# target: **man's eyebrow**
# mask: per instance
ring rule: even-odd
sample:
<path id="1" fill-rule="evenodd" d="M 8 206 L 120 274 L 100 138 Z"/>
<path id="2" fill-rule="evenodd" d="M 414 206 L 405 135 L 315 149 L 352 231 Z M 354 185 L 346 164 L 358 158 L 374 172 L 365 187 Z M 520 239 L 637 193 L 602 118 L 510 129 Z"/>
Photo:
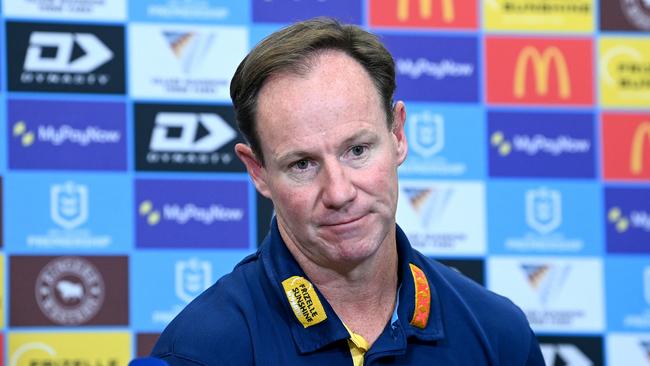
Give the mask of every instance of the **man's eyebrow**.
<path id="1" fill-rule="evenodd" d="M 373 130 L 365 128 L 357 131 L 352 135 L 343 140 L 338 148 L 347 146 L 360 140 L 369 139 L 373 142 L 377 139 L 377 133 Z M 301 149 L 299 150 L 291 150 L 285 153 L 280 154 L 276 160 L 278 162 L 282 164 L 286 162 L 298 160 L 315 154 L 307 149 Z"/>

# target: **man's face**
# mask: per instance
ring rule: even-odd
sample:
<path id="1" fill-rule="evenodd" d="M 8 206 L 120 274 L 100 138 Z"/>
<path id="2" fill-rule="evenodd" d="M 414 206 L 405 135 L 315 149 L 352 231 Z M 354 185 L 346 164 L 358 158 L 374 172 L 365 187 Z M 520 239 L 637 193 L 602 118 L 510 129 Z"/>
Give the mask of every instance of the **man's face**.
<path id="1" fill-rule="evenodd" d="M 257 111 L 258 131 L 265 160 L 264 167 L 253 159 L 249 149 L 239 145 L 238 153 L 247 166 L 260 192 L 273 200 L 281 234 L 290 249 L 299 251 L 312 262 L 327 267 L 356 264 L 374 255 L 377 251 L 394 243 L 394 219 L 398 196 L 397 167 L 405 160 L 407 148 L 404 132 L 404 108 L 401 102 L 397 105 L 393 120 L 393 129 L 389 129 L 379 95 L 366 71 L 355 60 L 341 52 L 329 51 L 317 56 L 312 68 L 306 75 L 280 74 L 269 79 L 259 93 Z"/>

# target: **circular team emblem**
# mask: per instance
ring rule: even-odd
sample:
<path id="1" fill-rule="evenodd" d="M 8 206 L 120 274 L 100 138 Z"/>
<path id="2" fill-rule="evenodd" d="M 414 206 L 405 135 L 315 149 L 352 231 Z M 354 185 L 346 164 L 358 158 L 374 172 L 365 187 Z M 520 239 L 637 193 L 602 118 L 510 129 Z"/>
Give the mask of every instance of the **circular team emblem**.
<path id="1" fill-rule="evenodd" d="M 93 264 L 86 260 L 78 257 L 59 257 L 49 262 L 41 271 L 36 279 L 35 294 L 37 303 L 42 311 L 52 322 L 63 325 L 76 325 L 84 323 L 93 318 L 101 307 L 104 301 L 105 286 L 101 274 Z"/>
<path id="2" fill-rule="evenodd" d="M 628 20 L 634 24 L 638 28 L 642 30 L 650 30 L 650 1 L 646 0 L 621 0 L 621 6 L 624 13 Z"/>

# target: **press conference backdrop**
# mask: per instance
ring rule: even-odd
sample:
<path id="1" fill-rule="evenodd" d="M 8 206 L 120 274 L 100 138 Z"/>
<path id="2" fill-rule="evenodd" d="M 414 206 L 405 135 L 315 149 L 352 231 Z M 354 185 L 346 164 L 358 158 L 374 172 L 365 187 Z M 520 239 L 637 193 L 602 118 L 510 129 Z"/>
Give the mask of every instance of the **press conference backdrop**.
<path id="1" fill-rule="evenodd" d="M 2 265 L 2 362 L 12 365 L 47 365 L 58 364 L 125 365 L 131 357 L 147 354 L 159 333 L 178 311 L 254 249 L 267 230 L 273 207 L 255 192 L 232 148 L 240 140 L 228 94 L 229 80 L 239 61 L 262 37 L 294 20 L 328 14 L 376 32 L 397 60 L 397 98 L 406 101 L 410 155 L 401 169 L 398 220 L 417 249 L 450 265 L 521 306 L 539 337 L 548 365 L 650 365 L 650 25 L 650 3 L 646 0 L 492 0 L 483 2 L 466 0 L 130 0 L 3 0 L 0 29 L 0 125 L 0 162 Z"/>

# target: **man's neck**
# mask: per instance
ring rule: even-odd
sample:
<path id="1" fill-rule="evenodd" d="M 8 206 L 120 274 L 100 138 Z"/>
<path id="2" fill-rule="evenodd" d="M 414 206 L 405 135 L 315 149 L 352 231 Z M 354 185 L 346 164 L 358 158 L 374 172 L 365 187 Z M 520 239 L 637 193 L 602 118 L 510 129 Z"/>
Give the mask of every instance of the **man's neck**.
<path id="1" fill-rule="evenodd" d="M 398 280 L 398 258 L 394 230 L 373 255 L 362 262 L 352 266 L 339 265 L 323 266 L 312 261 L 291 243 L 287 243 L 287 247 L 303 270 L 327 300 L 341 320 L 355 333 L 360 334 L 371 346 L 379 336 L 391 318 L 394 310 Z"/>

